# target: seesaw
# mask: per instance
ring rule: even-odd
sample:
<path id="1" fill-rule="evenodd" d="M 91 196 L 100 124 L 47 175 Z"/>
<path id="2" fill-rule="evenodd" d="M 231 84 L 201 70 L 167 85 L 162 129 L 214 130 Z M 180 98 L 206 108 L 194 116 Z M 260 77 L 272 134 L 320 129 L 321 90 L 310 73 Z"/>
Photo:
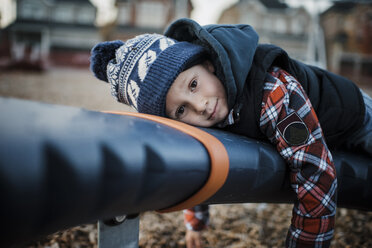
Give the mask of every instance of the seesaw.
<path id="1" fill-rule="evenodd" d="M 5 247 L 22 243 L 70 227 L 99 220 L 110 220 L 115 216 L 133 216 L 141 212 L 155 210 L 162 212 L 175 211 L 190 207 L 200 203 L 209 204 L 259 202 L 274 203 L 292 203 L 295 197 L 289 185 L 287 166 L 271 145 L 215 129 L 201 129 L 167 119 L 134 113 L 104 113 L 69 107 L 5 98 L 0 98 L 0 211 L 2 223 L 0 230 L 0 246 Z M 342 207 L 372 211 L 372 159 L 366 155 L 337 151 L 333 155 L 337 169 L 338 181 L 338 206 Z M 130 226 L 118 231 L 132 232 L 132 239 L 119 238 L 117 242 L 124 245 L 119 247 L 136 247 L 138 236 L 138 218 Z M 114 233 L 114 229 L 100 222 L 100 245 L 104 247 L 114 246 L 111 238 L 101 238 Z"/>

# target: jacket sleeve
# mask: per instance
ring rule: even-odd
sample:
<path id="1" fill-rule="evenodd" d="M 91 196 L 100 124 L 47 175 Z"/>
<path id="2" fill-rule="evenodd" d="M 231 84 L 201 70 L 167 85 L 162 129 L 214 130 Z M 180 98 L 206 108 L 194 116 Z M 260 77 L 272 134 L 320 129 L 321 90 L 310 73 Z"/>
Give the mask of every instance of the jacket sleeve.
<path id="1" fill-rule="evenodd" d="M 289 163 L 291 185 L 297 196 L 293 211 L 291 223 L 288 233 L 286 243 L 287 247 L 329 247 L 334 231 L 334 221 L 336 210 L 336 194 L 337 184 L 336 173 L 331 154 L 327 147 L 318 119 L 309 99 L 296 79 L 283 70 L 274 68 L 269 79 L 265 84 L 260 123 L 261 129 L 276 147 L 279 153 Z"/>
<path id="2" fill-rule="evenodd" d="M 201 231 L 207 228 L 209 221 L 209 206 L 207 205 L 198 205 L 194 207 L 186 210 L 184 210 L 184 221 L 185 225 L 188 230 L 199 231 Z"/>

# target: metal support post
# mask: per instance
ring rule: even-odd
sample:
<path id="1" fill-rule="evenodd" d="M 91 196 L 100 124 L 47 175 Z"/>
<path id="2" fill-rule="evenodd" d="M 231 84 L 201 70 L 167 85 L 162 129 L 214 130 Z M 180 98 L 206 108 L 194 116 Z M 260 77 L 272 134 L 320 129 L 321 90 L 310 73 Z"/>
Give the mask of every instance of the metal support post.
<path id="1" fill-rule="evenodd" d="M 98 248 L 139 248 L 139 215 L 134 216 L 120 216 L 116 217 L 111 220 L 107 221 L 98 221 Z"/>

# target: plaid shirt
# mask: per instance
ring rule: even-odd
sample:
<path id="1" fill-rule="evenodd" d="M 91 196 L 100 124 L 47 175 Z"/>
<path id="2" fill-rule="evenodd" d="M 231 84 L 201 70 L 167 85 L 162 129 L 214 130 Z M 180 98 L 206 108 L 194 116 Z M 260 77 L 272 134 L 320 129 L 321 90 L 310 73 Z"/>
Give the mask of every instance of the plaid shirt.
<path id="1" fill-rule="evenodd" d="M 329 247 L 334 231 L 334 221 L 336 210 L 336 198 L 337 184 L 336 173 L 331 154 L 327 148 L 317 116 L 307 96 L 302 87 L 296 79 L 280 68 L 274 67 L 264 85 L 260 123 L 261 130 L 276 147 L 279 153 L 289 165 L 291 172 L 290 178 L 292 187 L 298 196 L 294 206 L 291 223 L 286 240 L 287 247 Z"/>
<path id="2" fill-rule="evenodd" d="M 204 230 L 207 226 L 209 222 L 209 206 L 207 205 L 199 205 L 192 208 L 185 210 L 184 211 L 184 219 L 185 225 L 188 230 L 199 231 Z"/>

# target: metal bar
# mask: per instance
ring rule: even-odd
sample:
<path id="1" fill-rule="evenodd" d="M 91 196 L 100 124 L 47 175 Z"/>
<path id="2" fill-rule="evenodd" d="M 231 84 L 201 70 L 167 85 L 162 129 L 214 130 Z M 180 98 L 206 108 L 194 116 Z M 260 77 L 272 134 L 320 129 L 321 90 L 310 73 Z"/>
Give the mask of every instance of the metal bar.
<path id="1" fill-rule="evenodd" d="M 196 139 L 164 124 L 129 116 L 122 116 L 91 111 L 75 108 L 12 99 L 0 98 L 0 218 L 3 222 L 0 226 L 0 246 L 5 247 L 23 242 L 73 226 L 119 215 L 136 213 L 167 208 L 187 199 L 204 185 L 210 173 L 210 157 L 204 146 Z M 264 202 L 293 202 L 294 196 L 289 184 L 287 166 L 272 145 L 216 129 L 202 129 L 218 139 L 225 147 L 229 157 L 229 174 L 227 180 L 220 190 L 204 203 Z M 336 165 L 338 181 L 338 206 L 372 211 L 372 158 L 366 155 L 340 151 L 332 153 Z"/>

